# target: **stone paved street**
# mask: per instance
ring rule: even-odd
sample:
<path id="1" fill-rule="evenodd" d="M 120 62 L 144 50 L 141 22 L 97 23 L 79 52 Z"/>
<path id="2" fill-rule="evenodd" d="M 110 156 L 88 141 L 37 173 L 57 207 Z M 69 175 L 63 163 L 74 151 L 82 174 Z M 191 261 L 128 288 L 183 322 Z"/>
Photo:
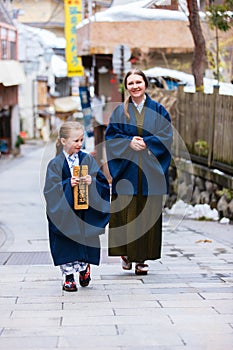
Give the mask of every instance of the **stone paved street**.
<path id="1" fill-rule="evenodd" d="M 136 276 L 133 270 L 126 272 L 121 270 L 119 257 L 111 258 L 107 256 L 107 234 L 102 237 L 102 259 L 100 267 L 92 266 L 92 280 L 89 286 L 85 288 L 79 287 L 78 293 L 69 293 L 62 291 L 62 279 L 59 268 L 53 266 L 50 257 L 43 195 L 41 191 L 43 187 L 45 167 L 53 152 L 53 147 L 36 144 L 24 145 L 21 157 L 13 159 L 0 159 L 0 277 L 0 349 L 47 350 L 45 349 L 129 350 L 231 350 L 233 342 L 233 246 L 233 226 L 214 222 L 187 220 L 177 217 L 164 216 L 163 254 L 161 260 L 153 262 L 149 261 L 150 270 L 147 276 Z"/>

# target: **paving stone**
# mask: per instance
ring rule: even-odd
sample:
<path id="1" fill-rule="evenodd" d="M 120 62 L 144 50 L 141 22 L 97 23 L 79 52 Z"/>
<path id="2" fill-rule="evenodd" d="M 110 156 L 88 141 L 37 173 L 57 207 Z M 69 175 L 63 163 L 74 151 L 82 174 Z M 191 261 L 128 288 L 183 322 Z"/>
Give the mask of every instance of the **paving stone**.
<path id="1" fill-rule="evenodd" d="M 190 293 L 194 293 L 196 292 L 194 288 L 189 287 L 183 288 L 159 288 L 159 289 L 155 286 L 151 287 L 150 288 L 150 292 L 153 294 L 160 294 L 164 295 L 171 294 L 176 295 Z"/>
<path id="2" fill-rule="evenodd" d="M 135 303 L 139 304 L 137 305 L 139 306 L 143 304 L 148 302 L 155 301 L 156 297 L 152 294 L 145 294 L 143 299 L 141 295 L 130 295 L 126 292 L 127 293 L 120 293 L 122 294 L 116 293 L 118 294 L 113 294 L 109 293 L 109 298 L 111 302 L 123 302 L 121 303 L 127 302 L 130 304 Z"/>
<path id="3" fill-rule="evenodd" d="M 225 290 L 218 293 L 200 293 L 200 294 L 203 298 L 204 299 L 224 300 L 227 299 L 232 300 L 232 305 L 233 303 L 233 295 L 232 291 L 227 293 L 226 294 Z"/>
<path id="4" fill-rule="evenodd" d="M 189 315 L 183 315 L 179 314 L 181 315 L 175 315 L 171 316 L 172 321 L 175 327 L 183 332 L 183 331 L 187 330 L 191 331 L 195 333 L 199 333 L 201 328 L 201 333 L 204 334 L 206 333 L 213 334 L 232 333 L 232 329 L 228 323 L 223 322 L 223 320 L 219 318 L 217 314 L 213 315 L 205 315 L 205 314 L 201 317 L 198 315 L 191 314 Z"/>
<path id="5" fill-rule="evenodd" d="M 31 313 L 31 317 L 27 319 L 18 318 L 10 317 L 7 319 L 0 319 L 0 328 L 4 327 L 13 328 L 21 327 L 22 325 L 27 328 L 37 327 L 44 326 L 48 327 L 52 326 L 56 326 L 60 325 L 61 321 L 61 317 L 47 318 L 38 318 L 34 316 L 32 318 L 32 314 Z"/>
<path id="6" fill-rule="evenodd" d="M 232 300 L 227 299 L 223 300 L 217 299 L 219 300 L 213 299 L 210 299 L 206 300 L 206 303 L 215 309 L 219 314 L 219 315 L 224 314 L 229 314 L 233 315 L 233 304 Z"/>
<path id="7" fill-rule="evenodd" d="M 213 282 L 208 283 L 207 282 L 204 286 L 203 283 L 195 282 L 193 283 L 191 282 L 188 284 L 194 288 L 200 289 L 211 288 L 209 289 L 214 288 L 228 288 L 232 286 L 226 284 L 223 280 L 219 279 L 220 280 L 217 280 Z"/>
<path id="8" fill-rule="evenodd" d="M 113 308 L 114 312 L 114 315 L 119 316 L 134 316 L 141 317 L 142 315 L 146 317 L 154 317 L 156 314 L 156 317 L 161 317 L 162 318 L 166 316 L 166 314 L 162 308 L 147 307 L 129 308 L 131 307 L 126 308 L 122 308 L 119 306 L 117 306 Z"/>
<path id="9" fill-rule="evenodd" d="M 164 324 L 164 326 L 170 324 L 170 321 L 165 315 L 163 319 L 161 316 L 159 320 L 156 316 L 156 310 L 155 308 L 154 317 L 149 318 L 142 315 L 141 316 L 136 318 L 136 317 L 128 315 L 124 316 L 119 316 L 115 315 L 111 316 L 104 316 L 104 314 L 101 318 L 97 316 L 88 316 L 84 318 L 81 318 L 77 317 L 77 314 L 70 317 L 68 317 L 64 316 L 62 320 L 62 326 L 71 326 L 84 325 L 88 326 L 93 324 L 106 325 L 104 324 L 111 325 L 127 324 L 138 325 L 145 325 L 147 324 L 154 325 L 154 327 L 158 324 Z"/>
<path id="10" fill-rule="evenodd" d="M 45 311 L 62 310 L 63 308 L 63 304 L 58 302 L 56 303 L 42 303 L 38 304 L 34 303 L 22 303 L 20 304 L 15 302 L 15 304 L 9 305 L 10 304 L 1 305 L 1 310 L 8 309 L 12 311 L 18 311 L 16 312 L 23 311 L 27 311 L 33 313 L 33 317 L 35 314 L 35 312 L 40 311 Z"/>
<path id="11" fill-rule="evenodd" d="M 145 348 L 149 345 L 160 345 L 158 344 L 167 345 L 172 345 L 170 344 L 178 345 L 182 345 L 182 342 L 176 334 L 172 334 L 168 331 L 166 336 L 166 328 L 162 329 L 162 328 L 157 331 L 151 328 L 149 333 L 145 335 L 145 332 L 139 330 L 134 332 L 128 332 L 124 331 L 124 334 L 120 334 L 115 336 L 107 336 L 103 337 L 93 336 L 90 335 L 88 341 L 89 347 L 91 345 L 96 348 L 100 347 L 108 349 L 114 346 L 119 346 L 119 350 L 124 346 L 135 346 L 135 344 L 141 345 Z M 62 337 L 59 340 L 59 347 L 65 346 L 70 347 L 74 346 L 75 344 L 79 344 L 80 348 L 85 346 L 85 339 L 79 335 L 74 338 Z"/>
<path id="12" fill-rule="evenodd" d="M 173 317 L 177 315 L 180 316 L 184 317 L 189 316 L 189 317 L 193 315 L 196 316 L 201 317 L 204 315 L 211 316 L 215 316 L 219 317 L 219 313 L 213 308 L 210 306 L 208 307 L 171 307 L 173 308 L 167 307 L 168 308 L 164 307 L 162 309 L 165 314 L 169 315 L 170 318 L 173 319 Z"/>
<path id="13" fill-rule="evenodd" d="M 43 349 L 45 347 L 49 349 L 54 348 L 57 346 L 58 341 L 57 337 L 42 337 L 44 338 L 38 337 L 7 337 L 1 336 L 0 339 L 0 348 L 3 349 L 11 349 L 9 348 L 16 349 L 36 349 L 40 347 Z"/>
<path id="14" fill-rule="evenodd" d="M 138 287 L 142 286 L 143 288 L 142 281 L 140 278 L 134 278 L 132 279 L 130 274 L 127 279 L 126 275 L 124 279 L 120 276 L 115 276 L 115 278 L 113 279 L 105 278 L 110 276 L 102 276 L 101 279 L 102 280 L 96 281 L 95 285 L 96 284 L 103 284 L 106 286 L 104 287 L 113 288 L 113 289 L 120 285 L 120 288 L 129 288 L 129 286 L 133 286 Z"/>
<path id="15" fill-rule="evenodd" d="M 207 303 L 205 303 L 205 301 L 200 299 L 198 300 L 177 300 L 179 301 L 172 299 L 174 300 L 160 300 L 160 302 L 161 306 L 166 308 L 171 307 L 171 308 L 176 307 L 176 308 L 179 307 L 181 308 L 186 307 L 190 308 L 191 307 L 195 307 L 197 308 L 202 307 L 200 308 L 207 307 L 207 308 L 209 307 Z"/>
<path id="16" fill-rule="evenodd" d="M 100 310 L 102 309 L 104 315 L 106 308 L 107 310 L 111 310 L 113 309 L 113 305 L 110 301 L 109 303 L 109 297 L 107 302 L 105 299 L 105 301 L 95 302 L 94 300 L 90 302 L 89 300 L 91 299 L 87 298 L 83 298 L 81 299 L 76 300 L 76 302 L 65 302 L 63 305 L 63 309 L 66 310 L 79 310 L 82 312 L 86 312 L 84 311 L 91 312 L 92 309 L 96 310 Z"/>
<path id="17" fill-rule="evenodd" d="M 17 297 L 2 296 L 1 298 L 0 296 L 0 307 L 2 307 L 2 305 L 8 305 L 15 304 L 17 300 Z"/>
<path id="18" fill-rule="evenodd" d="M 178 302 L 181 301 L 194 301 L 192 302 L 199 301 L 197 302 L 201 301 L 201 298 L 199 294 L 195 293 L 189 293 L 191 292 L 183 293 L 167 293 L 156 294 L 156 290 L 154 294 L 155 299 L 161 301 L 166 300 L 170 300 L 168 301 L 174 300 Z"/>
<path id="19" fill-rule="evenodd" d="M 43 319 L 52 318 L 57 318 L 61 317 L 66 318 L 78 318 L 80 319 L 88 317 L 105 316 L 111 316 L 115 315 L 111 307 L 103 309 L 93 307 L 92 309 L 83 309 L 81 308 L 73 310 L 69 309 L 63 310 L 53 310 L 55 309 L 45 310 L 34 310 L 33 317 L 34 319 L 39 318 Z M 18 318 L 30 318 L 31 312 L 31 311 L 20 310 L 16 310 L 12 312 L 11 313 L 11 318 L 17 319 Z"/>
<path id="20" fill-rule="evenodd" d="M 203 334 L 202 329 L 200 329 L 199 332 L 195 333 L 191 331 L 182 332 L 182 336 L 186 344 L 188 344 L 191 349 L 199 347 L 199 349 L 205 350 L 206 349 L 222 350 L 222 349 L 226 350 L 230 350 L 232 349 L 233 339 L 233 335 L 228 333 L 224 333 L 220 334 L 220 333 L 215 334 L 214 332 L 204 333 Z"/>
<path id="21" fill-rule="evenodd" d="M 41 336 L 39 337 L 54 336 L 65 336 L 74 337 L 78 334 L 80 334 L 84 337 L 88 337 L 90 334 L 93 336 L 117 335 L 117 329 L 115 325 L 89 325 L 88 328 L 85 324 L 84 326 L 80 325 L 81 326 L 69 326 L 71 327 L 53 326 L 48 327 L 42 326 L 38 326 L 37 328 L 27 327 L 23 327 L 23 326 L 15 328 L 3 328 L 2 336 L 12 337 L 11 336 L 19 337 L 18 336 L 22 337 Z"/>
<path id="22" fill-rule="evenodd" d="M 128 347 L 123 347 L 120 349 L 125 350 L 171 350 L 171 346 L 160 345 L 156 345 L 154 346 L 150 346 L 146 347 L 142 346 Z M 172 346 L 172 350 L 200 350 L 200 348 L 192 348 L 192 349 L 187 346 L 183 344 L 181 345 L 174 345 Z"/>

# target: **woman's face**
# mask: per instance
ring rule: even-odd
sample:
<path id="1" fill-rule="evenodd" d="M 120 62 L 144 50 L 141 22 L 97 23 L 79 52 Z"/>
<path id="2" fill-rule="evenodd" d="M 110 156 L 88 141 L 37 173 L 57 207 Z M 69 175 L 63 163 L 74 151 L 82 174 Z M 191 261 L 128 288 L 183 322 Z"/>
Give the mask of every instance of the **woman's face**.
<path id="1" fill-rule="evenodd" d="M 63 146 L 64 151 L 70 155 L 80 151 L 81 150 L 84 137 L 84 134 L 82 129 L 74 129 L 70 131 L 70 135 L 67 139 L 63 138 L 61 138 L 61 142 Z"/>
<path id="2" fill-rule="evenodd" d="M 127 89 L 130 95 L 135 102 L 140 102 L 143 100 L 146 88 L 145 82 L 143 79 L 143 77 L 137 74 L 132 74 L 128 76 L 126 83 Z"/>

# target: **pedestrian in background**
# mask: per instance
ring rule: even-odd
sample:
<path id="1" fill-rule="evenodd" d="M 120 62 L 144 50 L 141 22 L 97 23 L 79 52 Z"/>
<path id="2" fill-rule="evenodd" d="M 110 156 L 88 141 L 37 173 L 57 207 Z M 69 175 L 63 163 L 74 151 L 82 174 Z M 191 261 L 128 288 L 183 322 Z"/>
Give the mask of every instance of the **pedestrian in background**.
<path id="1" fill-rule="evenodd" d="M 106 148 L 109 170 L 112 177 L 112 194 L 111 213 L 109 229 L 109 256 L 121 256 L 123 270 L 131 270 L 133 261 L 135 264 L 135 274 L 147 274 L 149 267 L 145 260 L 153 260 L 161 258 L 162 232 L 162 195 L 168 193 L 168 170 L 171 159 L 172 129 L 170 117 L 165 108 L 157 102 L 151 99 L 145 91 L 148 86 L 148 82 L 145 75 L 141 70 L 134 69 L 125 74 L 124 85 L 129 94 L 125 102 L 117 106 L 111 116 L 106 132 Z"/>
<path id="2" fill-rule="evenodd" d="M 95 158 L 98 164 L 101 166 L 103 165 L 103 149 L 104 135 L 106 128 L 104 124 L 103 117 L 103 111 L 104 105 L 103 96 L 98 96 L 100 95 L 96 94 L 92 97 L 91 104 L 91 106 L 94 119 L 94 133 L 95 153 Z"/>
<path id="3" fill-rule="evenodd" d="M 79 272 L 79 282 L 82 287 L 87 286 L 91 280 L 90 273 L 90 264 L 99 265 L 100 259 L 100 242 L 99 235 L 105 233 L 105 227 L 109 219 L 109 206 L 110 194 L 108 182 L 93 157 L 81 150 L 84 136 L 84 131 L 82 126 L 79 122 L 68 121 L 61 125 L 57 145 L 57 154 L 48 164 L 44 189 L 44 194 L 46 201 L 46 208 L 48 221 L 50 245 L 51 253 L 55 266 L 59 265 L 62 272 L 65 276 L 65 280 L 63 286 L 63 290 L 72 292 L 77 291 L 77 287 L 74 274 Z M 73 188 L 80 183 L 87 184 L 89 189 L 89 205 L 88 209 L 75 210 Z M 88 165 L 88 175 L 81 178 L 73 175 L 73 167 L 77 165 Z"/>

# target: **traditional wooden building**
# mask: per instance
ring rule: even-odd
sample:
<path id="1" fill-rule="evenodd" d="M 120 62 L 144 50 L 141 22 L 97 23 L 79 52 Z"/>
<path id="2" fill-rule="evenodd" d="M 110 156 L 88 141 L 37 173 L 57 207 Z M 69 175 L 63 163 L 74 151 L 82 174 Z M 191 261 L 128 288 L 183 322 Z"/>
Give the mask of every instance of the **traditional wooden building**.
<path id="1" fill-rule="evenodd" d="M 17 137 L 20 131 L 20 121 L 18 105 L 18 86 L 24 82 L 25 78 L 23 70 L 20 64 L 17 60 L 17 31 L 6 9 L 2 3 L 0 3 L 0 150 L 1 154 L 8 153 L 14 148 Z"/>
<path id="2" fill-rule="evenodd" d="M 119 90 L 120 74 L 115 74 L 116 70 L 114 66 L 114 52 L 119 45 L 123 45 L 130 49 L 130 55 L 124 65 L 128 67 L 136 65 L 142 69 L 146 69 L 154 66 L 169 67 L 175 69 L 181 69 L 191 73 L 191 65 L 194 46 L 190 30 L 187 16 L 177 8 L 177 1 L 172 1 L 170 6 L 160 7 L 149 4 L 154 2 L 147 1 L 148 7 L 145 0 L 145 6 L 138 7 L 137 2 L 119 6 L 112 6 L 108 9 L 104 11 L 95 13 L 94 15 L 82 21 L 77 27 L 77 46 L 78 50 L 77 55 L 82 57 L 83 64 L 87 71 L 94 75 L 95 89 L 97 93 L 106 97 L 106 101 L 113 103 L 121 101 L 121 94 Z M 115 58 L 120 61 L 120 57 Z"/>

